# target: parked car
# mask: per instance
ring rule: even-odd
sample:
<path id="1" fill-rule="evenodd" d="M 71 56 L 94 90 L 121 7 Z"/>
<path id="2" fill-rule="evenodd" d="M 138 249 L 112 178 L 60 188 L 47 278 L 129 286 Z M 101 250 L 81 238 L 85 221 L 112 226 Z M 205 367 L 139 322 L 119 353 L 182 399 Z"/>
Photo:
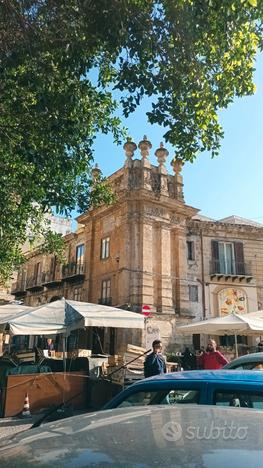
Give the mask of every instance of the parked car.
<path id="1" fill-rule="evenodd" d="M 121 392 L 105 405 L 103 409 L 110 409 L 122 407 L 166 404 L 166 405 L 189 404 L 195 404 L 225 406 L 236 406 L 263 409 L 263 377 L 259 372 L 249 371 L 238 371 L 219 370 L 215 371 L 191 371 L 170 373 L 156 376 L 146 379 L 134 384 Z"/>
<path id="2" fill-rule="evenodd" d="M 224 369 L 231 369 L 242 370 L 240 369 L 249 370 L 263 370 L 263 352 L 256 352 L 258 353 L 253 353 L 238 357 L 229 363 L 225 366 L 224 365 Z"/>
<path id="3" fill-rule="evenodd" d="M 132 467 L 151 467 L 155 466 L 168 467 L 206 467 L 243 468 L 259 466 L 263 458 L 262 412 L 256 410 L 197 406 L 164 406 L 129 408 L 124 408 L 68 418 L 17 435 L 11 440 L 2 440 L 0 444 L 0 455 L 1 465 L 9 468 L 48 467 L 64 468 L 97 466 Z"/>

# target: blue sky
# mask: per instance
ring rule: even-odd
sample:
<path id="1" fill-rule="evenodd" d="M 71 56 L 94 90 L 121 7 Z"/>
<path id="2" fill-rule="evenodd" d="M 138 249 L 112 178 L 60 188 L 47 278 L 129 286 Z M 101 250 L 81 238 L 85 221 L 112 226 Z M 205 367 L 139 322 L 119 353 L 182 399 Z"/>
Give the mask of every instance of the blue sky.
<path id="1" fill-rule="evenodd" d="M 220 120 L 225 132 L 219 157 L 212 159 L 208 153 L 201 153 L 193 164 L 187 163 L 183 168 L 185 203 L 200 209 L 203 215 L 218 219 L 235 214 L 242 217 L 250 218 L 263 223 L 262 183 L 263 179 L 263 160 L 262 156 L 263 148 L 263 53 L 257 58 L 255 77 L 255 81 L 257 88 L 255 95 L 238 99 L 227 109 L 221 112 Z M 127 119 L 123 119 L 124 124 L 128 127 L 133 139 L 137 144 L 145 134 L 152 143 L 151 158 L 152 163 L 156 164 L 154 153 L 162 140 L 163 128 L 156 125 L 150 125 L 145 114 L 149 107 L 149 103 L 145 101 L 136 112 Z M 119 169 L 123 164 L 125 159 L 123 149 L 113 144 L 112 136 L 98 136 L 94 149 L 94 158 L 106 176 Z M 172 145 L 165 145 L 169 152 L 167 167 L 171 173 L 170 162 L 174 154 Z M 138 149 L 136 157 L 141 157 Z"/>

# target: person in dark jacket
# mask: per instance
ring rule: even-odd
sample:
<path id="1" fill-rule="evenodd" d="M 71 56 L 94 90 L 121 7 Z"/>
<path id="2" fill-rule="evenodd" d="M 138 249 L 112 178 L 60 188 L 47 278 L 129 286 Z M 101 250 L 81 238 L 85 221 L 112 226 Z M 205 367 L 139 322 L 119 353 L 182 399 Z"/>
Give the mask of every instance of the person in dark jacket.
<path id="1" fill-rule="evenodd" d="M 186 347 L 181 360 L 182 366 L 184 370 L 192 370 L 196 369 L 197 365 L 196 362 L 196 358 L 194 354 L 192 353 L 188 347 Z"/>
<path id="2" fill-rule="evenodd" d="M 160 340 L 154 340 L 152 344 L 153 352 L 148 355 L 145 360 L 144 365 L 144 374 L 146 378 L 152 376 L 161 374 L 166 373 L 166 367 L 165 360 L 162 354 L 161 355 L 162 348 L 162 344 Z"/>

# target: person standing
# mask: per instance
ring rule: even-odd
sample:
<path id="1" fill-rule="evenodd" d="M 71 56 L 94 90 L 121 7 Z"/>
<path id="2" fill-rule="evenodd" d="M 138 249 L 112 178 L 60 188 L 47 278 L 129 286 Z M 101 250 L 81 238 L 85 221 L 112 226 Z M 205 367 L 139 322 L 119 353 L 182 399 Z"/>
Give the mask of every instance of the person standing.
<path id="1" fill-rule="evenodd" d="M 47 341 L 48 356 L 51 356 L 52 353 L 50 352 L 52 351 L 56 350 L 55 349 L 54 343 L 52 339 L 50 338 L 48 338 Z"/>
<path id="2" fill-rule="evenodd" d="M 203 369 L 204 370 L 215 370 L 220 369 L 225 365 L 229 362 L 228 361 L 223 354 L 216 349 L 217 347 L 215 340 L 209 340 L 207 344 L 207 347 L 205 352 L 199 358 L 199 368 Z"/>
<path id="3" fill-rule="evenodd" d="M 144 364 L 144 372 L 145 378 L 161 374 L 166 373 L 166 367 L 165 360 L 162 354 L 161 355 L 162 349 L 162 342 L 159 340 L 154 340 L 152 344 L 153 351 L 146 358 Z"/>
<path id="4" fill-rule="evenodd" d="M 182 355 L 181 363 L 182 363 L 183 370 L 195 370 L 196 368 L 196 358 L 194 354 L 190 351 L 189 347 L 186 347 L 183 354 Z"/>

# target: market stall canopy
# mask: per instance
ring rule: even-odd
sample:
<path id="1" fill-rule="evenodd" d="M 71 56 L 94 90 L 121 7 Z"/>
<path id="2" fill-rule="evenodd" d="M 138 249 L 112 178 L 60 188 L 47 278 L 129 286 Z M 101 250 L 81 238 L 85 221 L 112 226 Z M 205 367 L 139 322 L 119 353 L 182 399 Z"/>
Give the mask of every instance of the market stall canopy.
<path id="1" fill-rule="evenodd" d="M 111 307 L 84 302 L 61 299 L 44 305 L 37 308 L 32 308 L 28 311 L 18 317 L 12 319 L 8 322 L 10 330 L 10 334 L 15 335 L 51 335 L 59 333 L 68 334 L 73 330 L 81 328 L 94 326 L 99 327 L 130 328 L 144 328 L 144 317 L 139 314 Z"/>
<path id="2" fill-rule="evenodd" d="M 28 311 L 32 309 L 31 307 L 17 304 L 7 304 L 3 306 L 0 306 L 0 331 L 3 331 L 6 327 L 7 323 L 11 320 L 19 317 L 24 314 Z"/>
<path id="3" fill-rule="evenodd" d="M 125 310 L 112 307 L 89 303 L 73 301 L 67 301 L 68 304 L 77 311 L 82 317 L 79 323 L 75 323 L 71 329 L 81 328 L 86 327 L 102 327 L 125 328 L 135 328 L 144 329 L 144 316 L 141 314 Z"/>
<path id="4" fill-rule="evenodd" d="M 263 311 L 252 312 L 254 313 L 242 314 L 238 314 L 234 313 L 223 317 L 219 317 L 211 319 L 201 321 L 193 323 L 189 325 L 181 326 L 177 328 L 177 333 L 190 334 L 199 334 L 201 333 L 215 335 L 232 335 L 236 334 L 241 335 L 252 335 L 257 336 L 263 334 Z"/>

